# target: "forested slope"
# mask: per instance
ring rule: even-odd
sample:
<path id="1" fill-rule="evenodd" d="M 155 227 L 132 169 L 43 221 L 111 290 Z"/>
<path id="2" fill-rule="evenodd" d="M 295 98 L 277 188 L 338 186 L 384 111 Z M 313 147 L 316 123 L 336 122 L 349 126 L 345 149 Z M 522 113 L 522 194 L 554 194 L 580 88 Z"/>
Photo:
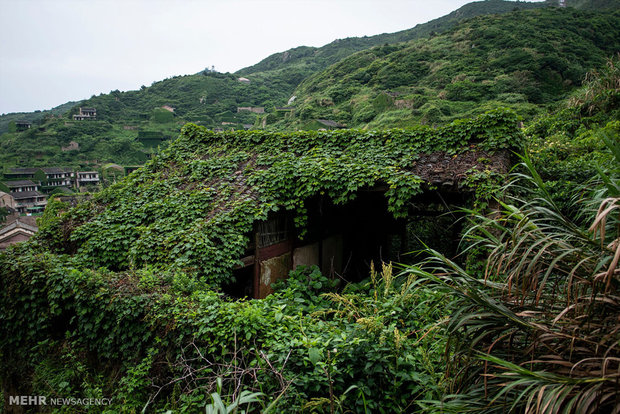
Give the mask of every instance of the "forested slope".
<path id="1" fill-rule="evenodd" d="M 620 16 L 619 12 L 599 14 L 568 9 L 553 8 L 516 12 L 500 16 L 484 16 L 465 22 L 447 33 L 418 41 L 377 47 L 358 53 L 307 79 L 296 89 L 298 118 L 292 121 L 298 126 L 317 118 L 333 119 L 350 127 L 384 127 L 390 125 L 407 126 L 421 122 L 437 124 L 468 114 L 472 115 L 497 106 L 510 106 L 528 119 L 546 105 L 554 103 L 579 86 L 586 72 L 600 65 L 620 49 Z"/>

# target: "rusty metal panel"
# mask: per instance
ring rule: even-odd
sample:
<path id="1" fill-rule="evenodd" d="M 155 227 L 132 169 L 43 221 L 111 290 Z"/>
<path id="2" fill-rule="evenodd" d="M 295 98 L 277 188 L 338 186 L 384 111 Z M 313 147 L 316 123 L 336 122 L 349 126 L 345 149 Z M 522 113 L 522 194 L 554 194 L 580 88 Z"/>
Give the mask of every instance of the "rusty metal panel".
<path id="1" fill-rule="evenodd" d="M 286 253 L 260 262 L 260 276 L 258 286 L 258 293 L 256 297 L 261 299 L 266 297 L 273 292 L 271 284 L 276 281 L 287 277 L 292 267 L 292 256 L 290 252 Z"/>

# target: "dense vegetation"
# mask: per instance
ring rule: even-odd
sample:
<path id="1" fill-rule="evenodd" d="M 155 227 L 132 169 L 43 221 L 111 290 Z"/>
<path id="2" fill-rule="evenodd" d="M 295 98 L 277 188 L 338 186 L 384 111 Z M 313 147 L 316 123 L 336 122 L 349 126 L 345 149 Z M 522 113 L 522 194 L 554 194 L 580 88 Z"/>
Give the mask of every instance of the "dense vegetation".
<path id="1" fill-rule="evenodd" d="M 548 104 L 556 101 L 577 86 L 587 71 L 599 66 L 620 47 L 620 17 L 619 13 L 602 15 L 581 12 L 571 9 L 539 9 L 532 11 L 515 12 L 506 15 L 480 17 L 461 24 L 447 33 L 427 39 L 394 45 L 385 45 L 360 52 L 305 80 L 296 91 L 298 116 L 296 126 L 317 118 L 333 119 L 352 127 L 367 127 L 407 126 L 419 123 L 440 124 L 455 118 L 474 115 L 497 106 L 509 106 L 529 119 Z"/>
<path id="2" fill-rule="evenodd" d="M 437 118 L 439 126 L 419 125 L 405 129 L 276 132 L 262 131 L 214 132 L 195 124 L 177 126 L 179 112 L 153 114 L 141 136 L 147 138 L 179 128 L 181 135 L 124 180 L 72 207 L 55 199 L 49 203 L 35 237 L 0 254 L 0 380 L 5 408 L 11 395 L 41 395 L 68 398 L 114 398 L 109 406 L 46 407 L 53 412 L 222 412 L 237 407 L 253 412 L 445 412 L 612 413 L 620 406 L 618 330 L 620 267 L 620 57 L 603 60 L 618 50 L 617 38 L 605 38 L 617 16 L 566 11 L 536 10 L 515 14 L 526 23 L 532 15 L 556 28 L 559 15 L 576 34 L 566 36 L 567 51 L 558 46 L 547 55 L 556 66 L 544 66 L 539 52 L 512 61 L 516 65 L 531 65 L 545 74 L 531 73 L 544 101 L 485 111 L 488 101 L 440 99 L 480 115 L 466 119 Z M 423 154 L 438 152 L 455 157 L 477 151 L 516 151 L 522 161 L 508 178 L 486 170 L 471 170 L 462 179 L 471 201 L 458 214 L 466 218 L 459 254 L 451 257 L 440 250 L 447 240 L 436 240 L 416 264 L 372 263 L 364 281 L 344 285 L 313 267 L 300 267 L 274 286 L 275 294 L 260 300 L 233 300 L 221 292 L 249 241 L 248 231 L 271 212 L 288 210 L 295 218 L 297 236 L 303 237 L 309 213 L 306 201 L 318 195 L 345 206 L 371 185 L 385 185 L 386 206 L 395 217 L 412 213 L 411 198 L 435 189 L 410 171 Z M 500 21 L 514 32 L 518 30 L 509 16 L 475 19 L 445 35 L 434 36 L 427 44 L 457 54 L 448 39 L 472 40 L 466 36 L 495 29 L 495 39 L 518 41 L 491 23 Z M 484 84 L 495 89 L 514 67 L 490 64 L 517 50 L 533 51 L 543 41 L 532 34 L 532 45 L 492 52 Z M 443 61 L 436 70 L 467 72 L 484 58 L 474 54 Z M 56 126 L 82 129 L 73 139 L 121 129 L 107 121 Z M 393 59 L 423 44 L 414 42 L 399 45 L 379 59 Z M 464 80 L 460 94 L 479 94 L 478 82 Z M 425 224 L 443 226 L 444 220 L 425 220 L 414 235 L 423 240 Z M 497 94 L 525 94 L 522 83 Z M 603 36 L 579 49 L 578 43 L 589 36 Z M 374 56 L 383 46 L 350 57 Z M 596 63 L 597 68 L 584 78 L 577 74 Z M 206 73 L 199 76 L 223 80 L 227 75 Z M 371 82 L 387 82 L 378 70 Z M 318 75 L 299 88 L 307 88 L 324 75 Z M 34 141 L 36 130 L 19 135 Z M 575 91 L 565 80 L 584 85 Z M 420 79 L 432 86 L 432 75 Z M 346 59 L 323 74 L 333 73 Z"/>
<path id="3" fill-rule="evenodd" d="M 619 311 L 615 293 L 618 284 L 617 243 L 618 173 L 619 152 L 617 62 L 611 62 L 559 111 L 538 120 L 528 139 L 537 164 L 548 166 L 559 138 L 574 148 L 573 155 L 588 153 L 600 162 L 597 181 L 576 183 L 571 194 L 578 194 L 577 204 L 562 207 L 554 201 L 561 193 L 548 186 L 526 158 L 527 169 L 519 173 L 520 187 L 513 185 L 499 215 L 471 215 L 473 225 L 464 238 L 466 258 L 449 259 L 436 252 L 426 263 L 397 272 L 389 264 L 371 272 L 367 281 L 338 288 L 315 268 L 299 268 L 265 300 L 230 301 L 210 289 L 226 271 L 229 251 L 235 251 L 249 223 L 276 207 L 292 209 L 304 221 L 298 201 L 322 190 L 346 203 L 358 187 L 397 173 L 408 151 L 457 150 L 469 142 L 498 147 L 514 145 L 514 139 L 496 141 L 514 128 L 514 114 L 498 112 L 436 130 L 425 126 L 415 131 L 391 130 L 398 143 L 392 146 L 387 134 L 347 131 L 282 135 L 259 132 L 216 134 L 192 125 L 185 128 L 182 137 L 126 180 L 71 210 L 57 201 L 48 207 L 35 241 L 0 255 L 1 279 L 3 386 L 10 395 L 27 393 L 84 397 L 115 396 L 108 412 L 148 410 L 193 412 L 209 404 L 254 401 L 253 408 L 265 411 L 315 412 L 340 411 L 368 412 L 480 410 L 502 412 L 511 406 L 520 411 L 529 405 L 536 412 L 602 412 L 617 403 L 614 316 Z M 420 181 L 413 178 L 398 182 L 396 201 L 420 190 Z M 557 161 L 556 174 L 570 174 L 573 156 Z M 562 134 L 565 124 L 574 122 L 579 134 Z M 450 143 L 433 137 L 459 137 L 459 131 L 474 131 Z M 233 194 L 240 185 L 257 186 L 253 191 Z M 533 131 L 557 136 L 547 142 Z M 215 241 L 226 244 L 226 249 L 214 249 Z M 175 200 L 192 206 L 179 210 Z M 357 157 L 347 157 L 349 147 Z M 219 188 L 220 198 L 210 189 Z"/>

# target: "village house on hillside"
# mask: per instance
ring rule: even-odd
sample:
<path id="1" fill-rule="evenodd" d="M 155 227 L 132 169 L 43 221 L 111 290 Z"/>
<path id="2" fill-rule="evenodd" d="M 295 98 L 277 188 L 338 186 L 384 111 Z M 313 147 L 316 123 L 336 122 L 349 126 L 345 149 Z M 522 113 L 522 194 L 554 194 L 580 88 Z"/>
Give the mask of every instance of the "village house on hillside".
<path id="1" fill-rule="evenodd" d="M 16 243 L 28 240 L 31 237 L 36 233 L 38 229 L 35 221 L 33 217 L 20 217 L 8 223 L 7 225 L 0 229 L 0 251 L 4 250 L 9 246 Z"/>
<path id="2" fill-rule="evenodd" d="M 10 189 L 9 197 L 4 192 L 0 194 L 2 201 L 0 206 L 9 207 L 13 210 L 22 213 L 40 212 L 44 209 L 47 203 L 45 195 L 39 192 L 39 185 L 30 180 L 8 181 L 4 184 Z"/>
<path id="3" fill-rule="evenodd" d="M 40 191 L 48 192 L 60 187 L 80 189 L 87 185 L 99 184 L 100 180 L 99 172 L 95 171 L 82 171 L 74 172 L 71 168 L 61 167 L 45 167 L 41 168 L 12 168 L 4 173 L 5 184 L 8 186 L 11 192 L 24 191 Z M 44 173 L 45 179 L 41 178 Z M 22 188 L 22 190 L 17 189 Z"/>
<path id="4" fill-rule="evenodd" d="M 38 191 L 40 187 L 36 183 L 30 180 L 20 180 L 18 181 L 12 181 L 6 182 L 6 186 L 10 189 L 11 193 L 21 192 Z"/>
<path id="5" fill-rule="evenodd" d="M 79 113 L 75 115 L 73 115 L 73 120 L 96 120 L 97 118 L 96 108 L 84 107 L 80 107 L 79 109 Z"/>
<path id="6" fill-rule="evenodd" d="M 22 120 L 20 121 L 16 121 L 15 124 L 17 133 L 18 132 L 26 131 L 26 130 L 30 129 L 32 125 L 31 122 Z"/>
<path id="7" fill-rule="evenodd" d="M 76 185 L 78 189 L 86 185 L 91 184 L 98 184 L 100 181 L 99 173 L 96 171 L 81 171 L 77 172 Z"/>
<path id="8" fill-rule="evenodd" d="M 15 202 L 15 209 L 20 213 L 31 213 L 42 212 L 47 204 L 47 200 L 45 195 L 35 190 L 36 191 L 31 191 L 11 192 L 10 195 L 14 198 Z"/>
<path id="9" fill-rule="evenodd" d="M 4 173 L 4 179 L 9 180 L 29 179 L 32 180 L 37 181 L 36 176 L 39 171 L 43 172 L 46 177 L 46 181 L 45 186 L 57 187 L 62 186 L 69 187 L 73 186 L 75 174 L 71 168 L 59 167 L 44 167 L 42 168 L 12 168 Z M 43 187 L 43 183 L 39 182 L 39 185 Z"/>

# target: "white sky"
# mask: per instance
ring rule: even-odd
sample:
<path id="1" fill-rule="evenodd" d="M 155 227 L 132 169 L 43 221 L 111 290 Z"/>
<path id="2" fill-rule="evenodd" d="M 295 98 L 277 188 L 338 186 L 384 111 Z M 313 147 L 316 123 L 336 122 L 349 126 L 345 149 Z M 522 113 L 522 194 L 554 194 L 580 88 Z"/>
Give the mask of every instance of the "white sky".
<path id="1" fill-rule="evenodd" d="M 48 109 L 66 102 L 89 98 L 92 94 L 107 93 L 112 90 L 133 90 L 171 76 L 196 73 L 213 65 L 219 72 L 233 72 L 256 63 L 272 54 L 302 45 L 319 47 L 339 38 L 396 32 L 444 15 L 469 2 L 464 0 L 108 0 L 0 0 L 0 113 L 21 112 Z"/>

